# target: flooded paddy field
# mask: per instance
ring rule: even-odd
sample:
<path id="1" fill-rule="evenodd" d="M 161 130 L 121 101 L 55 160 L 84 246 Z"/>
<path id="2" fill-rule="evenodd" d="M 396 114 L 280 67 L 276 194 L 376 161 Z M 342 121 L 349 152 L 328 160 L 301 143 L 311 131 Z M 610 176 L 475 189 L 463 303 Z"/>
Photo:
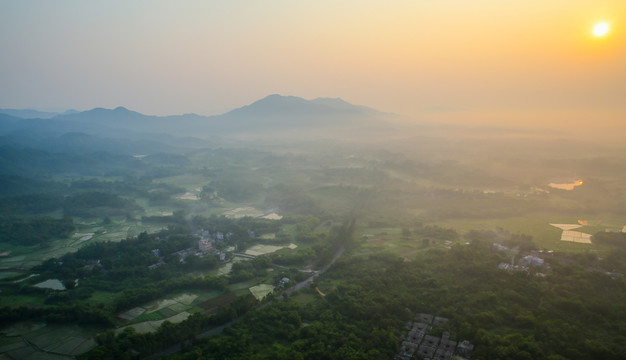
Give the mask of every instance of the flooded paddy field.
<path id="1" fill-rule="evenodd" d="M 117 315 L 118 318 L 128 322 L 129 324 L 116 329 L 116 333 L 121 333 L 126 327 L 133 327 L 138 333 L 155 332 L 164 321 L 168 321 L 174 323 L 178 323 L 187 319 L 192 313 L 206 310 L 206 303 L 223 295 L 221 291 L 210 291 L 208 292 L 188 292 L 150 302 L 141 306 L 135 307 Z"/>

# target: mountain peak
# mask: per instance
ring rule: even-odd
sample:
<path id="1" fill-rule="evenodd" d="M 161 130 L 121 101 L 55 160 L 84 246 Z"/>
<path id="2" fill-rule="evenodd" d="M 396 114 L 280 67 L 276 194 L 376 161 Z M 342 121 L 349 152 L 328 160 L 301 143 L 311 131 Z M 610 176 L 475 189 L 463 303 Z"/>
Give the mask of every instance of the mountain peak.
<path id="1" fill-rule="evenodd" d="M 275 94 L 271 94 L 261 99 L 256 101 L 248 106 L 261 103 L 303 103 L 308 101 L 300 97 L 285 95 Z"/>
<path id="2" fill-rule="evenodd" d="M 367 115 L 382 114 L 376 110 L 363 106 L 354 105 L 339 98 L 326 98 L 320 97 L 312 100 L 308 100 L 297 96 L 288 96 L 277 94 L 272 94 L 243 107 L 234 110 L 224 115 L 233 116 L 239 116 L 243 115 L 256 116 L 290 116 L 295 117 L 344 115 Z"/>

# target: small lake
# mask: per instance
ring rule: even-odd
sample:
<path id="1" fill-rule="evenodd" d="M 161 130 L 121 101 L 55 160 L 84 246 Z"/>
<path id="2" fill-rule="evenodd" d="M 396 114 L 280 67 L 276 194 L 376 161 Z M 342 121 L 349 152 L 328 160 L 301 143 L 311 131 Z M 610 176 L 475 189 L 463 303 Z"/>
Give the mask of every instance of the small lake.
<path id="1" fill-rule="evenodd" d="M 35 287 L 42 288 L 47 288 L 55 290 L 66 290 L 65 286 L 63 284 L 60 280 L 56 279 L 49 279 L 45 281 L 34 285 Z"/>

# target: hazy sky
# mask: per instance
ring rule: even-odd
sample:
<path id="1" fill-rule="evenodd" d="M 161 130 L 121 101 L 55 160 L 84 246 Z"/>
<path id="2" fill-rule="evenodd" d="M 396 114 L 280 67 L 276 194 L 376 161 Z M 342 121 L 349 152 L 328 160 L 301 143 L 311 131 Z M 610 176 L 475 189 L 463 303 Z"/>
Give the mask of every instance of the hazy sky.
<path id="1" fill-rule="evenodd" d="M 192 112 L 208 115 L 220 113 L 274 93 L 312 98 L 334 97 L 386 111 L 422 118 L 468 121 L 490 120 L 507 122 L 542 121 L 545 117 L 583 121 L 601 118 L 616 125 L 626 120 L 626 0 L 535 0 L 513 1 L 491 0 L 364 0 L 342 1 L 313 0 L 135 1 L 0 1 L 0 108 L 79 109 L 123 106 L 147 114 L 166 115 Z M 611 33 L 605 38 L 593 38 L 591 29 L 600 19 L 611 23 Z"/>

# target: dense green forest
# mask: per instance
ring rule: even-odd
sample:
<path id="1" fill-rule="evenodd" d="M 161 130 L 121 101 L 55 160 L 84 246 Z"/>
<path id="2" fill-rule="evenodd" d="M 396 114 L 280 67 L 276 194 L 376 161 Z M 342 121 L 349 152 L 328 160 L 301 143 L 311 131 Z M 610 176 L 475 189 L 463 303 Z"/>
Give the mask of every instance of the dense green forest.
<path id="1" fill-rule="evenodd" d="M 545 277 L 524 273 L 513 273 L 500 270 L 496 266 L 504 258 L 486 241 L 475 240 L 469 245 L 456 245 L 449 252 L 433 249 L 425 252 L 415 261 L 409 263 L 389 255 L 372 255 L 368 257 L 348 257 L 339 261 L 327 272 L 301 293 L 269 302 L 267 306 L 250 310 L 222 334 L 206 339 L 193 339 L 200 317 L 171 327 L 170 334 L 184 334 L 168 340 L 170 344 L 189 340 L 182 351 L 167 358 L 176 359 L 371 359 L 392 358 L 399 345 L 398 337 L 403 331 L 403 324 L 417 312 L 436 313 L 451 319 L 451 337 L 456 340 L 468 339 L 476 345 L 473 359 L 620 359 L 625 356 L 626 340 L 621 332 L 626 314 L 626 284 L 623 278 L 616 279 L 578 264 L 572 264 L 569 258 L 554 257 L 549 261 L 554 271 Z M 132 348 L 142 357 L 157 351 L 167 332 L 165 328 L 155 335 L 125 333 L 115 339 L 99 340 L 101 346 L 85 357 L 100 358 L 124 358 Z M 324 289 L 324 298 L 315 291 L 314 287 Z M 205 320 L 205 325 L 217 320 L 210 317 Z"/>
<path id="2" fill-rule="evenodd" d="M 0 219 L 0 241 L 10 243 L 16 245 L 27 246 L 39 244 L 43 244 L 48 241 L 54 238 L 61 238 L 68 237 L 75 229 L 72 218 L 70 217 L 65 217 L 61 219 L 55 219 L 48 217 L 39 217 L 26 219 L 6 218 Z"/>

